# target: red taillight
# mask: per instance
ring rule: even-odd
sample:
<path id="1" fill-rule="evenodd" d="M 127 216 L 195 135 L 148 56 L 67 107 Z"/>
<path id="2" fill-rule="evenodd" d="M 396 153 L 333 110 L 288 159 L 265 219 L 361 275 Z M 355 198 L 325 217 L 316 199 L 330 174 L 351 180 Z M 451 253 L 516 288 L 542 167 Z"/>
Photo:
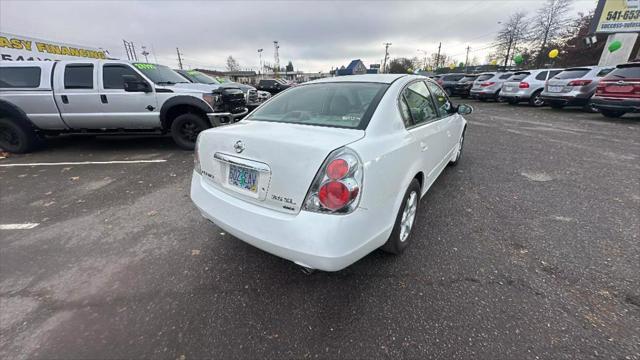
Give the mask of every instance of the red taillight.
<path id="1" fill-rule="evenodd" d="M 529 83 L 525 82 L 520 82 L 519 84 L 519 88 L 523 89 L 528 88 L 530 87 Z"/>
<path id="2" fill-rule="evenodd" d="M 352 212 L 357 208 L 363 180 L 363 168 L 362 163 L 358 155 L 352 150 L 346 147 L 343 147 L 332 152 L 322 165 L 312 182 L 302 207 L 303 210 L 325 213 L 346 214 Z"/>
<path id="3" fill-rule="evenodd" d="M 337 180 L 342 178 L 348 173 L 349 169 L 349 164 L 343 159 L 335 159 L 328 164 L 326 169 L 326 173 L 328 177 L 332 180 Z"/>
<path id="4" fill-rule="evenodd" d="M 482 87 L 486 87 L 491 86 L 495 84 L 495 82 L 483 82 L 485 83 L 481 83 L 480 86 Z"/>
<path id="5" fill-rule="evenodd" d="M 593 81 L 591 80 L 573 80 L 568 83 L 568 86 L 584 86 L 589 84 Z"/>
<path id="6" fill-rule="evenodd" d="M 331 181 L 321 186 L 318 195 L 319 200 L 322 205 L 326 208 L 333 210 L 337 210 L 343 208 L 351 199 L 351 193 L 346 185 L 338 181 Z"/>

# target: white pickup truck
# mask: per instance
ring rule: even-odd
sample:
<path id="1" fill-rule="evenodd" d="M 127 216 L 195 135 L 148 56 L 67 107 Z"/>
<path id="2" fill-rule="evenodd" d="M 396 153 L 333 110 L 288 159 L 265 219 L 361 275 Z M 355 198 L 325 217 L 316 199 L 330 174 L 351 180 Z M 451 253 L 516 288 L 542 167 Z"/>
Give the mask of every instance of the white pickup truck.
<path id="1" fill-rule="evenodd" d="M 43 135 L 56 135 L 66 133 L 124 134 L 151 132 L 170 133 L 178 146 L 185 149 L 193 149 L 198 133 L 205 129 L 225 123 L 233 122 L 247 113 L 245 94 L 240 89 L 230 88 L 211 89 L 210 87 L 189 83 L 177 73 L 163 65 L 112 60 L 83 60 L 53 61 L 0 62 L 0 148 L 10 152 L 21 153 L 32 151 Z"/>

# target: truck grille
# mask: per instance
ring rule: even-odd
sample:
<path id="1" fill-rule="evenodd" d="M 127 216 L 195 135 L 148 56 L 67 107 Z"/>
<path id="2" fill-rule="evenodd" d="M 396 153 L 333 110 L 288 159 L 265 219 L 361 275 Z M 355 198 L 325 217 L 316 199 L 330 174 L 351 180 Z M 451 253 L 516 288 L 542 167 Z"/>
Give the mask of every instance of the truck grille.
<path id="1" fill-rule="evenodd" d="M 221 95 L 221 102 L 220 106 L 216 110 L 216 111 L 236 113 L 244 111 L 244 109 L 246 106 L 246 101 L 244 92 L 239 89 L 235 88 L 223 88 L 218 90 Z"/>
<path id="2" fill-rule="evenodd" d="M 254 89 L 247 91 L 247 103 L 255 103 L 259 102 L 257 90 L 252 90 Z"/>

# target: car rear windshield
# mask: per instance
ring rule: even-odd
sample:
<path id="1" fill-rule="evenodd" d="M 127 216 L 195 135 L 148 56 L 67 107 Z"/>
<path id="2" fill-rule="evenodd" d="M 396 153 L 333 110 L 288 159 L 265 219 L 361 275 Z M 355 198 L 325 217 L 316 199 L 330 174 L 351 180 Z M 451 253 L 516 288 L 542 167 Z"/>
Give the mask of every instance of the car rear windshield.
<path id="1" fill-rule="evenodd" d="M 605 78 L 611 79 L 615 79 L 636 78 L 640 78 L 640 63 L 636 66 L 629 66 L 619 67 L 615 69 L 610 73 Z"/>
<path id="2" fill-rule="evenodd" d="M 465 76 L 459 81 L 462 82 L 468 82 L 476 80 L 477 77 L 475 76 Z"/>
<path id="3" fill-rule="evenodd" d="M 477 77 L 476 81 L 483 81 L 488 80 L 495 76 L 494 74 L 482 74 Z"/>
<path id="4" fill-rule="evenodd" d="M 40 67 L 0 67 L 0 88 L 36 88 L 40 87 L 41 71 Z"/>
<path id="5" fill-rule="evenodd" d="M 278 95 L 251 114 L 247 119 L 257 121 L 267 121 L 311 125 L 358 129 L 365 129 L 380 99 L 388 87 L 387 84 L 374 83 L 336 82 L 304 85 L 292 88 Z"/>
<path id="6" fill-rule="evenodd" d="M 133 65 L 155 83 L 161 85 L 171 85 L 177 83 L 189 83 L 182 76 L 168 67 L 163 65 L 152 64 L 146 63 L 133 63 Z"/>
<path id="7" fill-rule="evenodd" d="M 499 78 L 500 80 L 504 80 L 508 79 L 512 76 L 514 75 L 511 73 L 506 73 L 499 76 Z"/>
<path id="8" fill-rule="evenodd" d="M 458 81 L 464 77 L 464 75 L 446 75 L 442 77 L 441 80 L 446 81 Z"/>
<path id="9" fill-rule="evenodd" d="M 554 79 L 577 79 L 582 77 L 588 73 L 591 69 L 585 68 L 577 68 L 575 69 L 568 69 L 563 71 L 556 75 L 555 75 Z"/>
<path id="10" fill-rule="evenodd" d="M 524 79 L 532 73 L 526 72 L 517 72 L 508 80 L 513 81 L 520 81 Z"/>

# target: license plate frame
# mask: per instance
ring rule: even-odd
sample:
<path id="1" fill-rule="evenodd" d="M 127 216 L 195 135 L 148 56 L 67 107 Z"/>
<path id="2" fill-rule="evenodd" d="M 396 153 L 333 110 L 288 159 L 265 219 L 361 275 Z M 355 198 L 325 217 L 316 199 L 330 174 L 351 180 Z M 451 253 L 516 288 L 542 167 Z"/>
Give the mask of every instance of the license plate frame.
<path id="1" fill-rule="evenodd" d="M 227 184 L 232 188 L 251 193 L 257 195 L 258 191 L 259 173 L 257 170 L 246 167 L 240 166 L 233 164 L 229 164 L 229 167 L 227 177 Z"/>
<path id="2" fill-rule="evenodd" d="M 548 86 L 548 91 L 550 92 L 557 93 L 562 92 L 563 86 L 550 86 L 552 85 Z"/>

